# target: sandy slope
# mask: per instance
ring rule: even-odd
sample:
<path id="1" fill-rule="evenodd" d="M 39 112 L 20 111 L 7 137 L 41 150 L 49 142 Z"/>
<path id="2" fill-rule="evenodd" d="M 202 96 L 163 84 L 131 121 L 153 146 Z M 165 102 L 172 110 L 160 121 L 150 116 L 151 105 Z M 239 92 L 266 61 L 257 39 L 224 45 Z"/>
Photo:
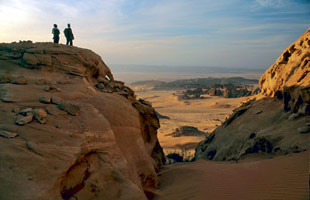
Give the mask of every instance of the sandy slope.
<path id="1" fill-rule="evenodd" d="M 310 151 L 282 156 L 270 159 L 257 159 L 255 160 L 248 158 L 239 163 L 227 162 L 219 162 L 200 160 L 193 163 L 178 165 L 174 165 L 166 166 L 161 175 L 161 187 L 156 198 L 157 200 L 203 200 L 207 199 L 216 200 L 228 199 L 231 200 L 235 199 L 242 200 L 262 200 L 266 199 L 279 200 L 302 200 L 309 199 L 309 161 Z"/>

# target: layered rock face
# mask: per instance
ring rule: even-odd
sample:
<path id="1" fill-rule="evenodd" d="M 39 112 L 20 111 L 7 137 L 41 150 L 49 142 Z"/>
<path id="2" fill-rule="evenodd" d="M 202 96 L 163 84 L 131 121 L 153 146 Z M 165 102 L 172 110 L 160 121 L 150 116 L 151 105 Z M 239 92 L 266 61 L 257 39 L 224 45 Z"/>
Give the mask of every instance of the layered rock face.
<path id="1" fill-rule="evenodd" d="M 248 101 L 243 103 L 239 108 L 235 109 L 233 114 L 219 127 L 208 137 L 197 146 L 195 157 L 196 159 L 205 158 L 211 160 L 237 160 L 249 154 L 255 153 L 259 153 L 271 155 L 284 154 L 294 152 L 298 152 L 310 149 L 310 69 L 310 28 L 295 42 L 287 48 L 277 60 L 262 76 L 260 80 L 261 93 Z"/>
<path id="2" fill-rule="evenodd" d="M 122 82 L 115 81 L 110 70 L 98 55 L 89 50 L 48 43 L 21 42 L 9 44 L 0 44 L 0 182 L 0 199 L 48 200 L 95 199 L 143 199 L 152 198 L 153 191 L 158 185 L 158 179 L 156 174 L 164 161 L 163 151 L 157 139 L 157 130 L 159 126 L 159 121 L 153 108 L 146 102 L 136 99 L 134 92 Z"/>

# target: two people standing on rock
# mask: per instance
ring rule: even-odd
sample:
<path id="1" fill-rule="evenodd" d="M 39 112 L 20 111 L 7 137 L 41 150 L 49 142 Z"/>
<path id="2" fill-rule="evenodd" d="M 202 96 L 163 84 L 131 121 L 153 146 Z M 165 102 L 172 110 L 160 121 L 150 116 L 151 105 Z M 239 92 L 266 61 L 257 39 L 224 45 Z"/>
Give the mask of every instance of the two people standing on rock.
<path id="1" fill-rule="evenodd" d="M 71 26 L 70 24 L 67 25 L 68 27 L 64 29 L 64 34 L 66 38 L 66 45 L 68 45 L 72 46 L 73 44 L 74 36 L 72 31 Z M 58 44 L 59 42 L 59 38 L 60 32 L 58 28 L 57 29 L 57 24 L 54 24 L 54 28 L 52 29 L 52 33 L 54 37 L 53 36 L 54 43 Z"/>

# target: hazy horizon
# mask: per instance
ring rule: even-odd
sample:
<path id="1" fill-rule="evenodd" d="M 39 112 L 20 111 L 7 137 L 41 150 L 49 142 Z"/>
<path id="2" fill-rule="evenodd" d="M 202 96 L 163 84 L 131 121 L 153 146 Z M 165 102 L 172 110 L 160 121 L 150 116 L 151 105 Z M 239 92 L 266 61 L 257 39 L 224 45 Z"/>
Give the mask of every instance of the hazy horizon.
<path id="1" fill-rule="evenodd" d="M 68 23 L 70 22 L 75 36 L 74 45 L 90 49 L 99 54 L 108 65 L 113 67 L 120 64 L 165 66 L 171 68 L 175 66 L 222 66 L 226 68 L 243 68 L 266 69 L 273 64 L 281 52 L 309 28 L 310 10 L 310 1 L 304 0 L 252 0 L 246 1 L 236 0 L 226 1 L 196 0 L 192 1 L 180 0 L 101 0 L 57 0 L 53 1 L 43 0 L 0 0 L 0 42 L 10 42 L 22 40 L 31 40 L 35 42 L 52 42 L 51 28 L 54 23 L 58 24 L 61 34 Z M 59 42 L 64 44 L 65 40 L 62 33 Z"/>

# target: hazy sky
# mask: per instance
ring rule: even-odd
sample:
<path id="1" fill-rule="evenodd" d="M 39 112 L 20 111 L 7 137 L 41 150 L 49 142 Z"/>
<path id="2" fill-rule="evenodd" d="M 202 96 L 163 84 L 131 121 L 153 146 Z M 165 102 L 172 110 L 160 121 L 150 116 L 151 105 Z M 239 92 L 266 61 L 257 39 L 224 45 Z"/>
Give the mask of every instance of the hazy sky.
<path id="1" fill-rule="evenodd" d="M 251 68 L 268 68 L 286 47 L 294 41 L 310 27 L 310 0 L 0 0 L 0 42 L 9 42 L 22 40 L 43 41 L 52 41 L 51 29 L 53 24 L 57 24 L 62 32 L 67 23 L 71 23 L 75 36 L 74 45 L 91 49 L 101 55 L 107 64 L 129 64 L 203 66 L 242 67 Z M 60 41 L 64 44 L 65 40 L 62 33 Z"/>

